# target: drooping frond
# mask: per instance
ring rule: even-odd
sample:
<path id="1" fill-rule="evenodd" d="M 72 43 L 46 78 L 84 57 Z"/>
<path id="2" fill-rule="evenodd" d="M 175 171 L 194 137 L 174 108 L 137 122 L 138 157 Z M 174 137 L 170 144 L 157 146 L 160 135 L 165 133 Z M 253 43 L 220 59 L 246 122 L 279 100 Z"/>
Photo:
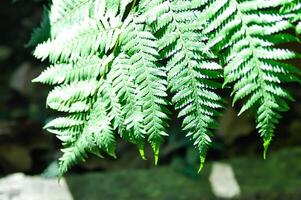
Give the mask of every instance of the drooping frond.
<path id="1" fill-rule="evenodd" d="M 218 109 L 221 108 L 220 97 L 214 92 L 220 85 L 214 80 L 221 77 L 221 67 L 212 60 L 213 56 L 205 49 L 205 45 L 202 41 L 199 26 L 195 23 L 198 12 L 191 8 L 198 6 L 188 1 L 158 1 L 155 9 L 158 13 L 152 12 L 150 13 L 154 28 L 159 38 L 158 42 L 161 55 L 167 60 L 168 82 L 168 86 L 174 95 L 171 101 L 175 104 L 175 108 L 179 110 L 179 117 L 184 117 L 183 124 L 183 128 L 193 140 L 200 153 L 201 169 L 206 155 L 207 149 L 211 142 L 210 136 L 212 135 L 212 130 L 215 126 L 215 118 L 218 113 Z"/>
<path id="2" fill-rule="evenodd" d="M 101 98 L 99 98 L 93 103 L 93 107 L 83 120 L 81 124 L 76 126 L 72 126 L 66 127 L 62 129 L 54 129 L 54 126 L 48 125 L 47 127 L 52 128 L 48 130 L 55 133 L 56 133 L 59 139 L 61 139 L 65 147 L 62 151 L 63 151 L 63 155 L 60 159 L 60 173 L 62 174 L 66 172 L 69 168 L 80 160 L 84 160 L 87 156 L 87 153 L 93 153 L 97 155 L 101 155 L 101 151 L 107 152 L 110 155 L 115 157 L 115 138 L 112 125 L 108 116 L 108 111 L 105 104 Z"/>
<path id="3" fill-rule="evenodd" d="M 256 105 L 257 119 L 257 127 L 264 141 L 265 153 L 274 133 L 275 127 L 280 117 L 279 112 L 286 111 L 288 107 L 286 100 L 292 100 L 292 98 L 288 93 L 280 84 L 284 82 L 299 81 L 295 75 L 299 71 L 292 66 L 285 64 L 281 61 L 294 58 L 298 56 L 293 52 L 275 45 L 285 41 L 287 37 L 280 31 L 293 27 L 278 11 L 284 0 L 279 0 L 274 1 L 264 0 L 239 1 L 235 0 L 223 0 L 221 1 L 207 1 L 208 3 L 199 17 L 199 20 L 204 28 L 203 33 L 208 36 L 208 45 L 221 55 L 224 65 L 224 74 L 225 84 L 233 83 L 233 103 L 244 98 L 245 102 L 241 109 L 240 114 Z"/>
<path id="4" fill-rule="evenodd" d="M 58 86 L 49 93 L 47 100 L 47 105 L 56 110 L 70 113 L 70 116 L 57 118 L 49 122 L 45 127 L 51 132 L 55 133 L 60 140 L 65 144 L 66 148 L 63 150 L 64 154 L 60 160 L 61 172 L 63 173 L 79 160 L 84 159 L 87 153 L 93 153 L 98 154 L 103 151 L 115 157 L 115 142 L 114 129 L 123 124 L 123 120 L 120 105 L 115 91 L 110 83 L 106 81 L 98 80 L 100 81 L 85 81 L 75 82 L 69 85 Z"/>
<path id="5" fill-rule="evenodd" d="M 134 85 L 137 85 L 137 98 L 143 102 L 142 109 L 143 121 L 145 132 L 154 151 L 155 155 L 155 164 L 157 162 L 159 151 L 159 147 L 162 141 L 162 137 L 167 135 L 165 130 L 166 124 L 165 120 L 168 118 L 166 114 L 166 109 L 164 108 L 167 104 L 166 99 L 167 96 L 166 91 L 166 86 L 167 84 L 165 79 L 166 75 L 164 68 L 157 63 L 159 56 L 156 41 L 156 39 L 150 31 L 150 30 L 146 25 L 144 16 L 133 16 L 133 20 L 125 30 L 121 37 L 123 49 L 130 57 L 129 61 L 132 66 L 131 66 L 128 73 L 133 74 Z"/>
<path id="6" fill-rule="evenodd" d="M 112 81 L 112 86 L 115 88 L 117 96 L 120 100 L 120 102 L 124 105 L 122 108 L 122 114 L 124 118 L 124 124 L 126 131 L 121 132 L 121 136 L 129 141 L 137 144 L 141 154 L 144 159 L 144 140 L 146 133 L 144 128 L 142 108 L 143 102 L 138 96 L 141 92 L 139 88 L 135 82 L 135 74 L 131 73 L 131 61 L 127 55 L 122 52 L 119 56 L 118 55 L 112 64 L 112 70 L 107 74 L 108 80 Z"/>
<path id="7" fill-rule="evenodd" d="M 300 26 L 300 0 L 135 0 L 53 0 L 52 4 L 45 11 L 44 18 L 39 27 L 33 33 L 29 45 L 37 45 L 33 55 L 42 60 L 49 60 L 50 64 L 34 81 L 55 86 L 46 99 L 47 106 L 57 111 L 62 112 L 63 116 L 54 119 L 45 125 L 46 129 L 57 136 L 63 143 L 63 155 L 60 159 L 60 169 L 61 175 L 79 161 L 86 159 L 90 153 L 100 156 L 105 153 L 115 157 L 116 135 L 137 145 L 142 158 L 145 159 L 144 148 L 147 140 L 153 149 L 157 163 L 160 146 L 166 133 L 169 112 L 166 107 L 173 104 L 179 113 L 178 117 L 183 119 L 182 126 L 200 153 L 200 170 L 203 165 L 207 150 L 211 143 L 213 129 L 217 127 L 216 120 L 222 106 L 221 99 L 217 91 L 223 88 L 219 80 L 224 78 L 224 84 L 233 86 L 233 104 L 238 101 L 244 101 L 240 113 L 253 109 L 256 111 L 257 127 L 264 141 L 265 151 L 271 140 L 281 112 L 288 109 L 287 100 L 293 99 L 283 87 L 281 83 L 299 81 L 299 69 L 283 61 L 300 55 L 282 47 L 283 43 L 300 42 L 299 38 L 284 31 Z M 167 89 L 173 97 L 168 96 Z"/>
<path id="8" fill-rule="evenodd" d="M 125 129 L 124 124 L 124 118 L 122 114 L 122 109 L 119 100 L 116 88 L 114 87 L 113 86 L 111 81 L 109 80 L 111 79 L 108 79 L 104 81 L 100 80 L 101 84 L 102 83 L 100 88 L 99 89 L 102 93 L 102 100 L 107 107 L 108 111 L 109 109 L 108 116 L 108 117 L 112 123 L 113 128 L 115 129 L 119 128 L 119 132 L 122 133 L 124 130 Z"/>
<path id="9" fill-rule="evenodd" d="M 44 59 L 48 58 L 53 64 L 40 74 L 40 76 L 32 81 L 39 82 L 57 86 L 49 93 L 47 100 L 47 105 L 51 108 L 55 110 L 67 113 L 66 117 L 60 117 L 49 122 L 45 128 L 54 133 L 64 143 L 63 155 L 60 161 L 60 169 L 61 173 L 66 172 L 75 163 L 86 158 L 88 153 L 100 154 L 102 150 L 115 157 L 115 141 L 114 130 L 123 131 L 124 123 L 124 119 L 122 113 L 122 107 L 119 101 L 116 88 L 112 86 L 112 81 L 105 79 L 110 66 L 115 57 L 114 49 L 117 44 L 120 33 L 123 27 L 127 26 L 126 22 L 120 22 L 123 14 L 120 11 L 121 8 L 118 3 L 117 10 L 110 7 L 112 2 L 98 1 L 55 1 L 50 10 L 49 16 L 51 28 L 55 28 L 55 33 L 45 42 L 43 42 L 37 46 L 34 53 L 36 57 Z M 78 18 L 78 22 L 74 23 L 75 14 Z M 131 1 L 129 1 L 122 3 L 124 7 Z"/>

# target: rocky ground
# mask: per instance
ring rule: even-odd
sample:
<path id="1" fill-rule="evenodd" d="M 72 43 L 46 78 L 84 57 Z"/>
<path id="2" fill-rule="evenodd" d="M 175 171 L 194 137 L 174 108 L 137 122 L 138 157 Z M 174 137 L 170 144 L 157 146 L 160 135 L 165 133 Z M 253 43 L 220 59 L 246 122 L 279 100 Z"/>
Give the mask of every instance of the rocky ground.
<path id="1" fill-rule="evenodd" d="M 300 159 L 301 155 L 301 148 L 292 148 L 270 154 L 267 160 L 256 157 L 246 157 L 207 163 L 203 171 L 198 175 L 188 175 L 183 169 L 170 166 L 155 167 L 149 170 L 121 170 L 104 173 L 98 172 L 79 174 L 70 174 L 63 179 L 58 183 L 56 179 L 46 179 L 39 177 L 28 177 L 18 174 L 5 177 L 0 180 L 0 200 L 34 200 L 38 199 L 49 200 L 106 200 L 110 199 L 115 200 L 179 200 L 183 199 L 198 200 L 230 199 L 253 200 L 301 200 L 301 163 Z"/>

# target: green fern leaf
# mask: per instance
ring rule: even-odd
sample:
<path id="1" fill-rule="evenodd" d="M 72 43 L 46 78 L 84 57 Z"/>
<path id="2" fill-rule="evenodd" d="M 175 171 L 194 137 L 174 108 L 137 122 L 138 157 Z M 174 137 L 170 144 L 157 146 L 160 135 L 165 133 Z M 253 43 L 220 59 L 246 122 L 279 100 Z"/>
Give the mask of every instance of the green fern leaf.
<path id="1" fill-rule="evenodd" d="M 205 20 L 204 27 L 204 34 L 208 35 L 208 40 L 209 46 L 221 55 L 225 63 L 224 74 L 225 84 L 234 83 L 233 92 L 233 103 L 239 100 L 246 100 L 239 114 L 257 105 L 257 127 L 264 141 L 265 154 L 268 146 L 272 138 L 277 123 L 280 117 L 279 112 L 286 111 L 288 107 L 285 99 L 292 100 L 291 96 L 280 85 L 284 82 L 299 81 L 299 78 L 294 75 L 299 71 L 295 68 L 279 62 L 278 61 L 296 58 L 297 54 L 286 49 L 280 49 L 276 47 L 276 44 L 287 42 L 286 38 L 280 32 L 293 26 L 277 11 L 282 4 L 286 2 L 281 0 L 273 1 L 256 0 L 250 1 L 225 0 L 222 4 L 220 1 L 212 1 L 204 11 L 199 20 Z"/>
<path id="2" fill-rule="evenodd" d="M 167 96 L 166 91 L 166 80 L 164 79 L 166 76 L 164 69 L 157 63 L 158 59 L 158 53 L 156 39 L 150 31 L 150 30 L 146 28 L 144 16 L 134 16 L 133 20 L 120 37 L 124 43 L 123 48 L 126 53 L 130 56 L 130 61 L 131 66 L 130 71 L 134 76 L 134 83 L 137 85 L 138 89 L 137 97 L 143 101 L 142 109 L 143 121 L 145 132 L 154 151 L 155 155 L 155 164 L 157 161 L 159 150 L 159 146 L 162 141 L 162 137 L 167 135 L 165 131 L 166 124 L 164 121 L 168 118 L 164 106 L 168 104 L 164 98 Z"/>
<path id="3" fill-rule="evenodd" d="M 94 56 L 79 60 L 73 63 L 61 63 L 55 64 L 49 67 L 41 73 L 38 77 L 33 80 L 33 82 L 38 82 L 46 84 L 53 85 L 65 83 L 70 83 L 76 81 L 92 80 L 96 80 L 100 76 L 104 76 L 106 72 L 106 66 L 110 61 L 110 57 L 99 58 L 98 56 Z"/>
<path id="4" fill-rule="evenodd" d="M 232 85 L 233 104 L 239 101 L 243 102 L 239 115 L 248 110 L 255 110 L 257 127 L 264 141 L 264 159 L 278 123 L 281 117 L 280 113 L 289 109 L 288 102 L 294 99 L 283 86 L 284 82 L 300 82 L 300 71 L 285 60 L 299 58 L 300 55 L 288 49 L 282 48 L 287 43 L 301 43 L 298 37 L 288 33 L 287 29 L 296 28 L 298 33 L 300 22 L 300 0 L 139 0 L 53 0 L 52 5 L 45 9 L 44 18 L 39 27 L 33 33 L 29 45 L 37 45 L 33 55 L 42 60 L 48 59 L 51 65 L 32 81 L 55 86 L 46 99 L 47 106 L 62 113 L 62 117 L 55 118 L 47 123 L 44 128 L 55 135 L 63 144 L 63 154 L 60 160 L 60 171 L 62 175 L 75 164 L 88 158 L 91 153 L 101 157 L 105 153 L 115 157 L 116 139 L 118 135 L 123 139 L 137 145 L 142 158 L 145 159 L 144 147 L 147 141 L 151 146 L 155 156 L 155 164 L 157 164 L 161 144 L 167 134 L 169 112 L 167 106 L 173 105 L 178 112 L 178 117 L 182 119 L 182 129 L 187 132 L 187 137 L 192 140 L 200 155 L 200 171 L 203 166 L 208 148 L 212 143 L 212 135 L 217 126 L 216 119 L 220 114 L 223 103 L 218 91 L 227 85 Z M 224 78 L 223 86 L 219 81 Z"/>
<path id="5" fill-rule="evenodd" d="M 124 119 L 123 125 L 125 126 L 126 131 L 121 131 L 122 137 L 128 140 L 133 143 L 137 144 L 140 151 L 144 155 L 143 151 L 144 147 L 144 139 L 146 135 L 143 122 L 143 117 L 142 108 L 143 102 L 138 98 L 138 94 L 142 92 L 134 81 L 135 77 L 133 73 L 131 73 L 131 62 L 129 58 L 126 54 L 122 53 L 117 57 L 112 64 L 113 67 L 106 77 L 112 82 L 112 86 L 115 88 L 117 96 L 119 100 L 124 106 L 122 106 L 122 115 Z"/>
<path id="6" fill-rule="evenodd" d="M 220 86 L 214 79 L 221 78 L 221 67 L 212 61 L 212 55 L 207 51 L 200 35 L 200 28 L 195 24 L 196 12 L 192 8 L 198 6 L 187 1 L 158 1 L 158 5 L 155 9 L 158 13 L 152 13 L 154 20 L 154 28 L 159 38 L 158 42 L 162 57 L 168 60 L 167 64 L 168 76 L 168 86 L 174 94 L 172 101 L 175 105 L 175 108 L 180 110 L 179 117 L 184 117 L 183 124 L 183 129 L 188 131 L 187 136 L 191 136 L 200 153 L 201 168 L 206 155 L 207 149 L 211 142 L 210 136 L 212 135 L 212 130 L 215 126 L 214 118 L 218 113 L 216 109 L 222 108 L 220 98 L 214 91 Z"/>

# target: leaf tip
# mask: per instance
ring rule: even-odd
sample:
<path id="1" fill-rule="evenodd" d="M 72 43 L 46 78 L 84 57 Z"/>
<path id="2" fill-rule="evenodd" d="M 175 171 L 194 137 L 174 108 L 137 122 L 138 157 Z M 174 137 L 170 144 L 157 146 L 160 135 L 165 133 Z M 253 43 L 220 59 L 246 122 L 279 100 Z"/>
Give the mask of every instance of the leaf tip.
<path id="1" fill-rule="evenodd" d="M 266 160 L 267 156 L 267 154 L 268 148 L 271 142 L 271 139 L 273 138 L 269 137 L 268 139 L 264 139 L 263 147 L 264 147 L 263 155 L 263 159 Z"/>
<path id="2" fill-rule="evenodd" d="M 202 170 L 204 166 L 205 161 L 205 157 L 204 156 L 200 156 L 200 161 L 199 168 L 197 173 L 199 174 Z"/>
<path id="3" fill-rule="evenodd" d="M 39 77 L 37 77 L 31 80 L 32 83 L 36 83 L 39 82 Z"/>
<path id="4" fill-rule="evenodd" d="M 107 153 L 109 154 L 109 155 L 115 159 L 117 159 L 117 156 L 115 151 L 111 151 Z"/>
<path id="5" fill-rule="evenodd" d="M 154 155 L 154 162 L 155 166 L 157 166 L 159 158 L 159 145 L 158 147 L 157 145 L 153 147 Z"/>
<path id="6" fill-rule="evenodd" d="M 144 146 L 145 145 L 138 145 L 138 147 L 139 153 L 141 157 L 143 160 L 147 160 L 145 155 Z"/>

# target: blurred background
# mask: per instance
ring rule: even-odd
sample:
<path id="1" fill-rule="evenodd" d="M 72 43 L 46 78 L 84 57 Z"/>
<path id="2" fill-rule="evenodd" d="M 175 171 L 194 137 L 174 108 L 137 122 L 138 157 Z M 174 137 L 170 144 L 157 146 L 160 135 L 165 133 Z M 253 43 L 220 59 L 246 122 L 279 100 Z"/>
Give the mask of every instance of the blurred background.
<path id="1" fill-rule="evenodd" d="M 26 48 L 25 44 L 29 41 L 32 29 L 38 25 L 41 19 L 43 6 L 48 1 L 38 0 L 1 0 L 0 5 L 0 18 L 1 22 L 0 41 L 0 190 L 0 199 L 27 200 L 42 199 L 39 195 L 44 195 L 43 199 L 57 200 L 146 199 L 265 199 L 301 199 L 301 87 L 293 84 L 286 86 L 294 97 L 296 101 L 290 104 L 292 108 L 284 114 L 269 151 L 267 160 L 262 159 L 262 142 L 256 130 L 252 113 L 247 113 L 238 118 L 236 109 L 231 108 L 230 103 L 219 120 L 220 126 L 214 137 L 214 143 L 208 154 L 204 170 L 197 175 L 198 161 L 198 154 L 191 143 L 180 129 L 180 122 L 176 118 L 175 111 L 169 131 L 170 137 L 166 138 L 160 153 L 159 165 L 154 167 L 151 150 L 147 149 L 147 161 L 143 161 L 138 154 L 136 147 L 122 141 L 118 141 L 117 159 L 108 158 L 100 159 L 92 156 L 85 162 L 74 167 L 59 185 L 55 178 L 57 174 L 57 160 L 60 156 L 60 142 L 52 135 L 43 130 L 43 125 L 55 114 L 46 108 L 45 103 L 46 96 L 50 88 L 31 82 L 48 64 L 37 61 L 31 54 L 33 49 Z M 301 51 L 299 47 L 292 43 L 292 48 Z M 300 60 L 294 62 L 300 67 Z M 228 96 L 229 91 L 225 91 L 223 95 Z"/>

